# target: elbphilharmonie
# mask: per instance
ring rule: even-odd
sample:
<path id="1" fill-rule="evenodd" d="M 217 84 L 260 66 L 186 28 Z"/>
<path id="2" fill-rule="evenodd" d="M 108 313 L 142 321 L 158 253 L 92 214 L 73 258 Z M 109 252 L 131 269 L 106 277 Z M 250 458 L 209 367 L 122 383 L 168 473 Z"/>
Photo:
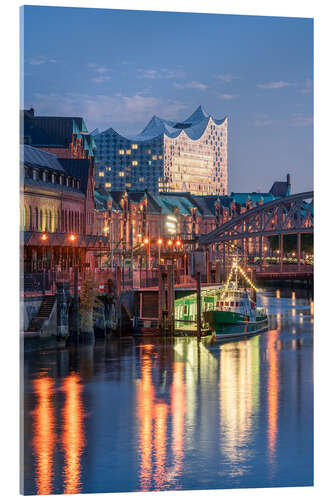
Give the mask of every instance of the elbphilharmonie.
<path id="1" fill-rule="evenodd" d="M 142 132 L 135 136 L 121 135 L 111 127 L 101 133 L 98 129 L 93 133 L 97 148 L 96 155 L 97 184 L 104 187 L 108 190 L 140 190 L 147 189 L 153 193 L 164 192 L 187 192 L 197 195 L 224 195 L 228 193 L 228 117 L 216 119 L 199 106 L 188 118 L 180 122 L 172 121 L 153 116 Z"/>

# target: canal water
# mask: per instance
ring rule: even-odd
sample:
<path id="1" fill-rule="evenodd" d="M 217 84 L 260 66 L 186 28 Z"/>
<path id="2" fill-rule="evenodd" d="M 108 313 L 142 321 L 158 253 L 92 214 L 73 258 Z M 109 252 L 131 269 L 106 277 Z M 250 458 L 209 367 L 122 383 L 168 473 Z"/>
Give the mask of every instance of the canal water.
<path id="1" fill-rule="evenodd" d="M 205 339 L 199 344 L 195 338 L 179 338 L 171 340 L 131 339 L 101 341 L 94 345 L 26 353 L 24 362 L 23 489 L 25 494 L 121 492 L 147 490 L 202 489 L 289 486 L 308 486 L 313 484 L 313 304 L 311 300 L 286 292 L 271 290 L 259 294 L 259 301 L 269 309 L 270 321 L 269 331 L 251 339 L 223 344 Z"/>

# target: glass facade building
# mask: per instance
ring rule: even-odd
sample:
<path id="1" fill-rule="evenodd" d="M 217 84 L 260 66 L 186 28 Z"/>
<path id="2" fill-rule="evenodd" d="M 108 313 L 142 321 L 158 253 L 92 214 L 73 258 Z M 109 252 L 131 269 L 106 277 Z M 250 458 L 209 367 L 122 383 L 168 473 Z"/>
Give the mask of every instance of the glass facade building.
<path id="1" fill-rule="evenodd" d="M 147 189 L 153 193 L 164 192 L 187 192 L 198 195 L 225 195 L 228 191 L 228 156 L 227 152 L 228 138 L 228 121 L 227 117 L 220 120 L 215 119 L 199 106 L 191 116 L 182 122 L 174 122 L 154 116 L 142 132 L 135 136 L 128 136 L 120 135 L 112 127 L 100 133 L 95 133 L 94 137 L 97 149 L 95 154 L 96 162 L 96 184 L 112 191 L 127 190 L 142 190 Z"/>

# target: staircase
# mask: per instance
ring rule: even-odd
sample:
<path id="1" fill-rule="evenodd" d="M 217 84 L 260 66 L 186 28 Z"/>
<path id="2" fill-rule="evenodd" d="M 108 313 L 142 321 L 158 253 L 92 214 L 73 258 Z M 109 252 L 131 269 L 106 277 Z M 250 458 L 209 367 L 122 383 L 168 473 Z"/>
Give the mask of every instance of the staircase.
<path id="1" fill-rule="evenodd" d="M 45 321 L 48 320 L 51 314 L 56 298 L 55 296 L 45 296 L 40 307 L 39 311 L 36 316 L 32 319 L 28 328 L 27 332 L 39 332 L 42 328 Z"/>

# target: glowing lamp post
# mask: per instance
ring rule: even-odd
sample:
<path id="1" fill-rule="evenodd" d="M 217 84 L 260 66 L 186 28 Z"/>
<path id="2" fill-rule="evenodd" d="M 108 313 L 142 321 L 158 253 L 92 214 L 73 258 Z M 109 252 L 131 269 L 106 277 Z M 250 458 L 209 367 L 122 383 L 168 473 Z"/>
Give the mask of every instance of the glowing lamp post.
<path id="1" fill-rule="evenodd" d="M 158 247 L 158 262 L 160 266 L 160 256 L 161 246 L 163 242 L 161 238 L 160 237 L 157 241 Z"/>
<path id="2" fill-rule="evenodd" d="M 150 261 L 150 241 L 148 237 L 145 237 L 143 241 L 146 248 L 146 256 L 147 254 L 146 263 L 146 270 L 148 269 L 148 265 Z"/>

